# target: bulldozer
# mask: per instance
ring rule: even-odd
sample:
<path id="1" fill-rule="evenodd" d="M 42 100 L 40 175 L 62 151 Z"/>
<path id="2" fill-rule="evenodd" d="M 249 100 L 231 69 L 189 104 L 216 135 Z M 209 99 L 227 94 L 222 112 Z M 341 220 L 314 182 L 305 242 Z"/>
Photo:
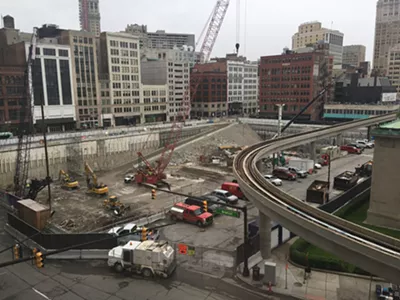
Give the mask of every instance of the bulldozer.
<path id="1" fill-rule="evenodd" d="M 88 193 L 89 193 L 101 196 L 105 196 L 108 194 L 109 190 L 108 186 L 102 183 L 99 184 L 97 180 L 97 176 L 96 175 L 88 164 L 89 163 L 85 163 L 86 180 L 88 189 Z M 91 178 L 92 180 L 94 182 L 91 182 Z"/>
<path id="2" fill-rule="evenodd" d="M 105 209 L 113 211 L 114 215 L 119 216 L 123 215 L 125 212 L 125 211 L 130 209 L 130 207 L 129 205 L 125 206 L 123 203 L 118 200 L 117 196 L 110 196 L 109 198 L 104 200 L 103 202 L 103 206 Z"/>
<path id="3" fill-rule="evenodd" d="M 79 182 L 76 180 L 63 170 L 60 170 L 59 175 L 59 180 L 60 180 L 62 184 L 62 188 L 69 189 L 75 189 L 79 188 Z"/>

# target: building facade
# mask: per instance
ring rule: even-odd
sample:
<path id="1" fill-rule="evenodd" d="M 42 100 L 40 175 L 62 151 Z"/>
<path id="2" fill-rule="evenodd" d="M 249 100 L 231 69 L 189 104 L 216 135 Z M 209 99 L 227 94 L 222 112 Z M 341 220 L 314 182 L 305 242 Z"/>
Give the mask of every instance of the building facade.
<path id="1" fill-rule="evenodd" d="M 25 96 L 24 92 L 25 84 L 25 75 L 24 77 L 25 68 L 21 66 L 0 66 L 0 132 L 12 132 L 15 134 L 20 123 L 20 115 L 22 106 L 24 106 Z M 23 123 L 28 125 L 28 121 L 26 118 Z"/>
<path id="2" fill-rule="evenodd" d="M 227 64 L 224 62 L 212 62 L 204 64 L 196 64 L 192 70 L 190 75 L 191 91 L 192 98 L 191 103 L 191 117 L 215 117 L 226 116 L 228 112 L 227 76 Z"/>
<path id="3" fill-rule="evenodd" d="M 400 44 L 397 44 L 389 49 L 388 56 L 387 75 L 392 85 L 396 87 L 397 93 L 400 99 Z"/>
<path id="4" fill-rule="evenodd" d="M 321 82 L 326 81 L 329 76 L 327 70 L 326 55 L 322 52 L 311 52 L 307 53 L 294 53 L 261 57 L 260 66 L 260 84 L 259 97 L 260 101 L 259 106 L 261 116 L 269 118 L 277 118 L 278 108 L 276 104 L 286 104 L 283 108 L 283 118 L 292 118 L 302 110 L 321 90 L 323 85 Z M 308 121 L 318 121 L 322 118 L 323 103 L 326 98 L 325 94 L 322 98 L 309 107 L 298 119 Z"/>
<path id="5" fill-rule="evenodd" d="M 69 46 L 63 45 L 58 45 L 45 40 L 36 45 L 36 55 L 32 70 L 32 79 L 34 104 L 35 106 L 34 111 L 33 122 L 38 129 L 41 129 L 42 120 L 41 105 L 43 102 L 44 110 L 45 122 L 49 131 L 59 131 L 74 130 L 76 126 L 76 117 L 74 91 L 73 82 L 73 73 L 71 61 L 71 51 Z M 28 53 L 30 44 L 25 43 L 26 53 Z"/>
<path id="6" fill-rule="evenodd" d="M 142 85 L 141 88 L 143 95 L 143 104 L 144 102 L 143 111 L 143 122 L 146 123 L 162 122 L 167 121 L 168 111 L 167 99 L 168 91 L 168 85 Z"/>
<path id="7" fill-rule="evenodd" d="M 74 94 L 76 102 L 77 128 L 95 128 L 102 125 L 101 112 L 100 92 L 98 76 L 97 57 L 97 50 L 95 40 L 95 35 L 89 32 L 69 30 L 60 30 L 59 39 L 61 44 L 68 45 L 71 49 L 71 53 L 74 87 Z"/>
<path id="8" fill-rule="evenodd" d="M 100 20 L 99 0 L 79 0 L 79 14 L 80 24 L 81 30 L 93 33 L 96 37 L 100 36 L 101 31 Z"/>
<path id="9" fill-rule="evenodd" d="M 343 44 L 344 34 L 337 30 L 323 28 L 320 22 L 315 21 L 301 24 L 298 28 L 298 32 L 295 33 L 292 38 L 292 50 L 296 50 L 300 48 L 303 48 L 309 45 L 313 45 L 319 42 L 319 41 L 323 41 L 329 44 L 329 54 L 334 57 L 333 63 L 336 68 L 341 68 L 343 57 Z"/>
<path id="10" fill-rule="evenodd" d="M 228 59 L 227 62 L 228 88 L 228 115 L 249 114 L 255 114 L 258 110 L 258 63 L 254 62 L 252 63 L 243 59 L 232 60 Z"/>
<path id="11" fill-rule="evenodd" d="M 187 47 L 180 47 L 182 48 L 166 49 L 145 49 L 144 58 L 142 61 L 142 82 L 145 84 L 168 84 L 168 97 L 169 121 L 173 121 L 176 118 L 182 118 L 186 112 L 186 119 L 190 114 L 190 107 L 188 108 L 184 107 L 184 97 L 186 92 L 190 104 L 189 84 L 190 80 L 190 69 L 191 65 L 194 65 L 194 52 L 189 51 Z"/>
<path id="12" fill-rule="evenodd" d="M 376 14 L 374 47 L 373 68 L 378 71 L 381 76 L 387 75 L 388 70 L 389 56 L 388 56 L 390 49 L 400 43 L 400 1 L 395 1 L 379 0 L 377 3 Z"/>
<path id="13" fill-rule="evenodd" d="M 350 65 L 355 67 L 359 67 L 361 62 L 365 62 L 366 48 L 364 45 L 348 45 L 343 47 L 343 59 L 342 64 L 345 65 Z"/>
<path id="14" fill-rule="evenodd" d="M 344 122 L 361 119 L 365 119 L 371 117 L 390 113 L 399 111 L 400 105 L 392 103 L 383 104 L 385 103 L 375 104 L 362 104 L 364 105 L 356 104 L 329 103 L 324 105 L 324 114 L 323 116 L 325 121 Z"/>
<path id="15" fill-rule="evenodd" d="M 126 26 L 125 32 L 135 35 L 139 36 L 141 45 L 145 48 L 168 49 L 173 49 L 176 47 L 180 48 L 183 46 L 188 46 L 192 48 L 192 52 L 195 48 L 195 34 L 173 33 L 167 33 L 163 30 L 158 30 L 155 32 L 148 32 L 146 25 L 131 24 Z"/>
<path id="16" fill-rule="evenodd" d="M 124 125 L 130 125 L 139 124 L 144 122 L 144 113 L 143 102 L 141 96 L 141 88 L 140 60 L 139 38 L 126 33 L 117 33 L 103 32 L 100 37 L 100 47 L 101 59 L 100 70 L 101 74 L 107 74 L 109 79 L 109 91 L 111 99 L 113 119 L 111 123 L 117 126 Z"/>

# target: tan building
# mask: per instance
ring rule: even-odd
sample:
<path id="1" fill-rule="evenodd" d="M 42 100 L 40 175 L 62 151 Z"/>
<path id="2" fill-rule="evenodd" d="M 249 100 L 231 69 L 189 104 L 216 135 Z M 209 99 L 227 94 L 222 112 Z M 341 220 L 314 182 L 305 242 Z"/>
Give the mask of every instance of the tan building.
<path id="1" fill-rule="evenodd" d="M 377 4 L 375 30 L 375 35 L 373 64 L 373 68 L 379 71 L 381 75 L 387 75 L 388 67 L 388 55 L 390 48 L 391 48 L 400 42 L 400 1 L 395 1 L 379 0 Z"/>
<path id="2" fill-rule="evenodd" d="M 320 41 L 324 41 L 329 44 L 329 54 L 334 57 L 334 65 L 338 66 L 342 64 L 343 46 L 343 42 L 344 34 L 336 30 L 329 29 L 322 27 L 322 23 L 317 21 L 302 23 L 298 28 L 298 32 L 295 33 L 292 38 L 292 50 L 297 50 L 297 49 L 306 47 L 309 45 L 313 45 Z"/>
<path id="3" fill-rule="evenodd" d="M 366 47 L 363 45 L 348 45 L 343 47 L 343 60 L 342 64 L 345 65 L 349 65 L 357 67 L 361 66 L 360 65 L 360 63 L 365 61 L 366 51 Z"/>
<path id="4" fill-rule="evenodd" d="M 389 79 L 392 85 L 396 87 L 398 95 L 400 94 L 400 44 L 398 44 L 393 47 L 390 48 L 388 54 L 388 59 L 387 76 Z"/>
<path id="5" fill-rule="evenodd" d="M 71 47 L 71 56 L 73 75 L 76 84 L 72 85 L 77 88 L 74 90 L 76 102 L 76 106 L 77 124 L 78 128 L 93 128 L 98 126 L 102 126 L 101 112 L 100 93 L 98 75 L 95 35 L 89 32 L 69 30 L 60 30 L 60 43 L 68 45 Z"/>
<path id="6" fill-rule="evenodd" d="M 167 121 L 168 107 L 167 103 L 168 85 L 166 84 L 164 85 L 142 85 L 143 99 L 144 106 L 141 112 L 143 116 L 142 122 L 148 123 L 159 122 Z"/>
<path id="7" fill-rule="evenodd" d="M 96 37 L 100 36 L 101 29 L 100 24 L 100 19 L 99 0 L 79 0 L 79 14 L 80 24 L 81 30 L 93 33 Z"/>

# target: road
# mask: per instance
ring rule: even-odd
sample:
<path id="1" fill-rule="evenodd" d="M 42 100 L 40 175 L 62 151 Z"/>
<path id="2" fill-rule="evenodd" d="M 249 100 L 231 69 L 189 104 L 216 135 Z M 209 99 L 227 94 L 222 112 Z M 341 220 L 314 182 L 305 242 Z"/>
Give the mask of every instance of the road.
<path id="1" fill-rule="evenodd" d="M 244 289 L 234 279 L 214 277 L 184 269 L 179 267 L 171 279 L 146 280 L 138 276 L 126 276 L 114 273 L 109 269 L 104 261 L 60 261 L 46 260 L 44 268 L 38 269 L 30 263 L 22 263 L 0 269 L 0 300 L 44 300 L 48 299 L 57 300 L 78 300 L 82 299 L 89 300 L 172 300 L 177 299 L 200 300 L 219 300 L 238 299 L 257 300 L 266 299 L 266 297 L 257 295 L 248 289 Z M 15 242 L 3 230 L 5 219 L 4 211 L 0 208 L 0 250 L 11 245 Z M 11 261 L 11 250 L 0 253 L 0 262 Z M 269 298 L 276 299 L 288 300 L 295 298 L 284 296 Z"/>

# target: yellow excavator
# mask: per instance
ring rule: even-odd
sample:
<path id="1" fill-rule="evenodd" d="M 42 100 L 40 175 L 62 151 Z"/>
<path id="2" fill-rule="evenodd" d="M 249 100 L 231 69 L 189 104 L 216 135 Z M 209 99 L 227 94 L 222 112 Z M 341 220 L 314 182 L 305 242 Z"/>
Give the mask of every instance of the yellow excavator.
<path id="1" fill-rule="evenodd" d="M 96 174 L 94 173 L 92 169 L 88 164 L 86 161 L 85 166 L 86 179 L 88 190 L 88 192 L 97 195 L 104 196 L 108 194 L 109 190 L 108 186 L 102 183 L 98 183 Z"/>
<path id="2" fill-rule="evenodd" d="M 63 170 L 60 170 L 59 175 L 59 179 L 62 183 L 62 187 L 68 189 L 75 189 L 79 188 L 79 182 L 76 180 Z"/>

